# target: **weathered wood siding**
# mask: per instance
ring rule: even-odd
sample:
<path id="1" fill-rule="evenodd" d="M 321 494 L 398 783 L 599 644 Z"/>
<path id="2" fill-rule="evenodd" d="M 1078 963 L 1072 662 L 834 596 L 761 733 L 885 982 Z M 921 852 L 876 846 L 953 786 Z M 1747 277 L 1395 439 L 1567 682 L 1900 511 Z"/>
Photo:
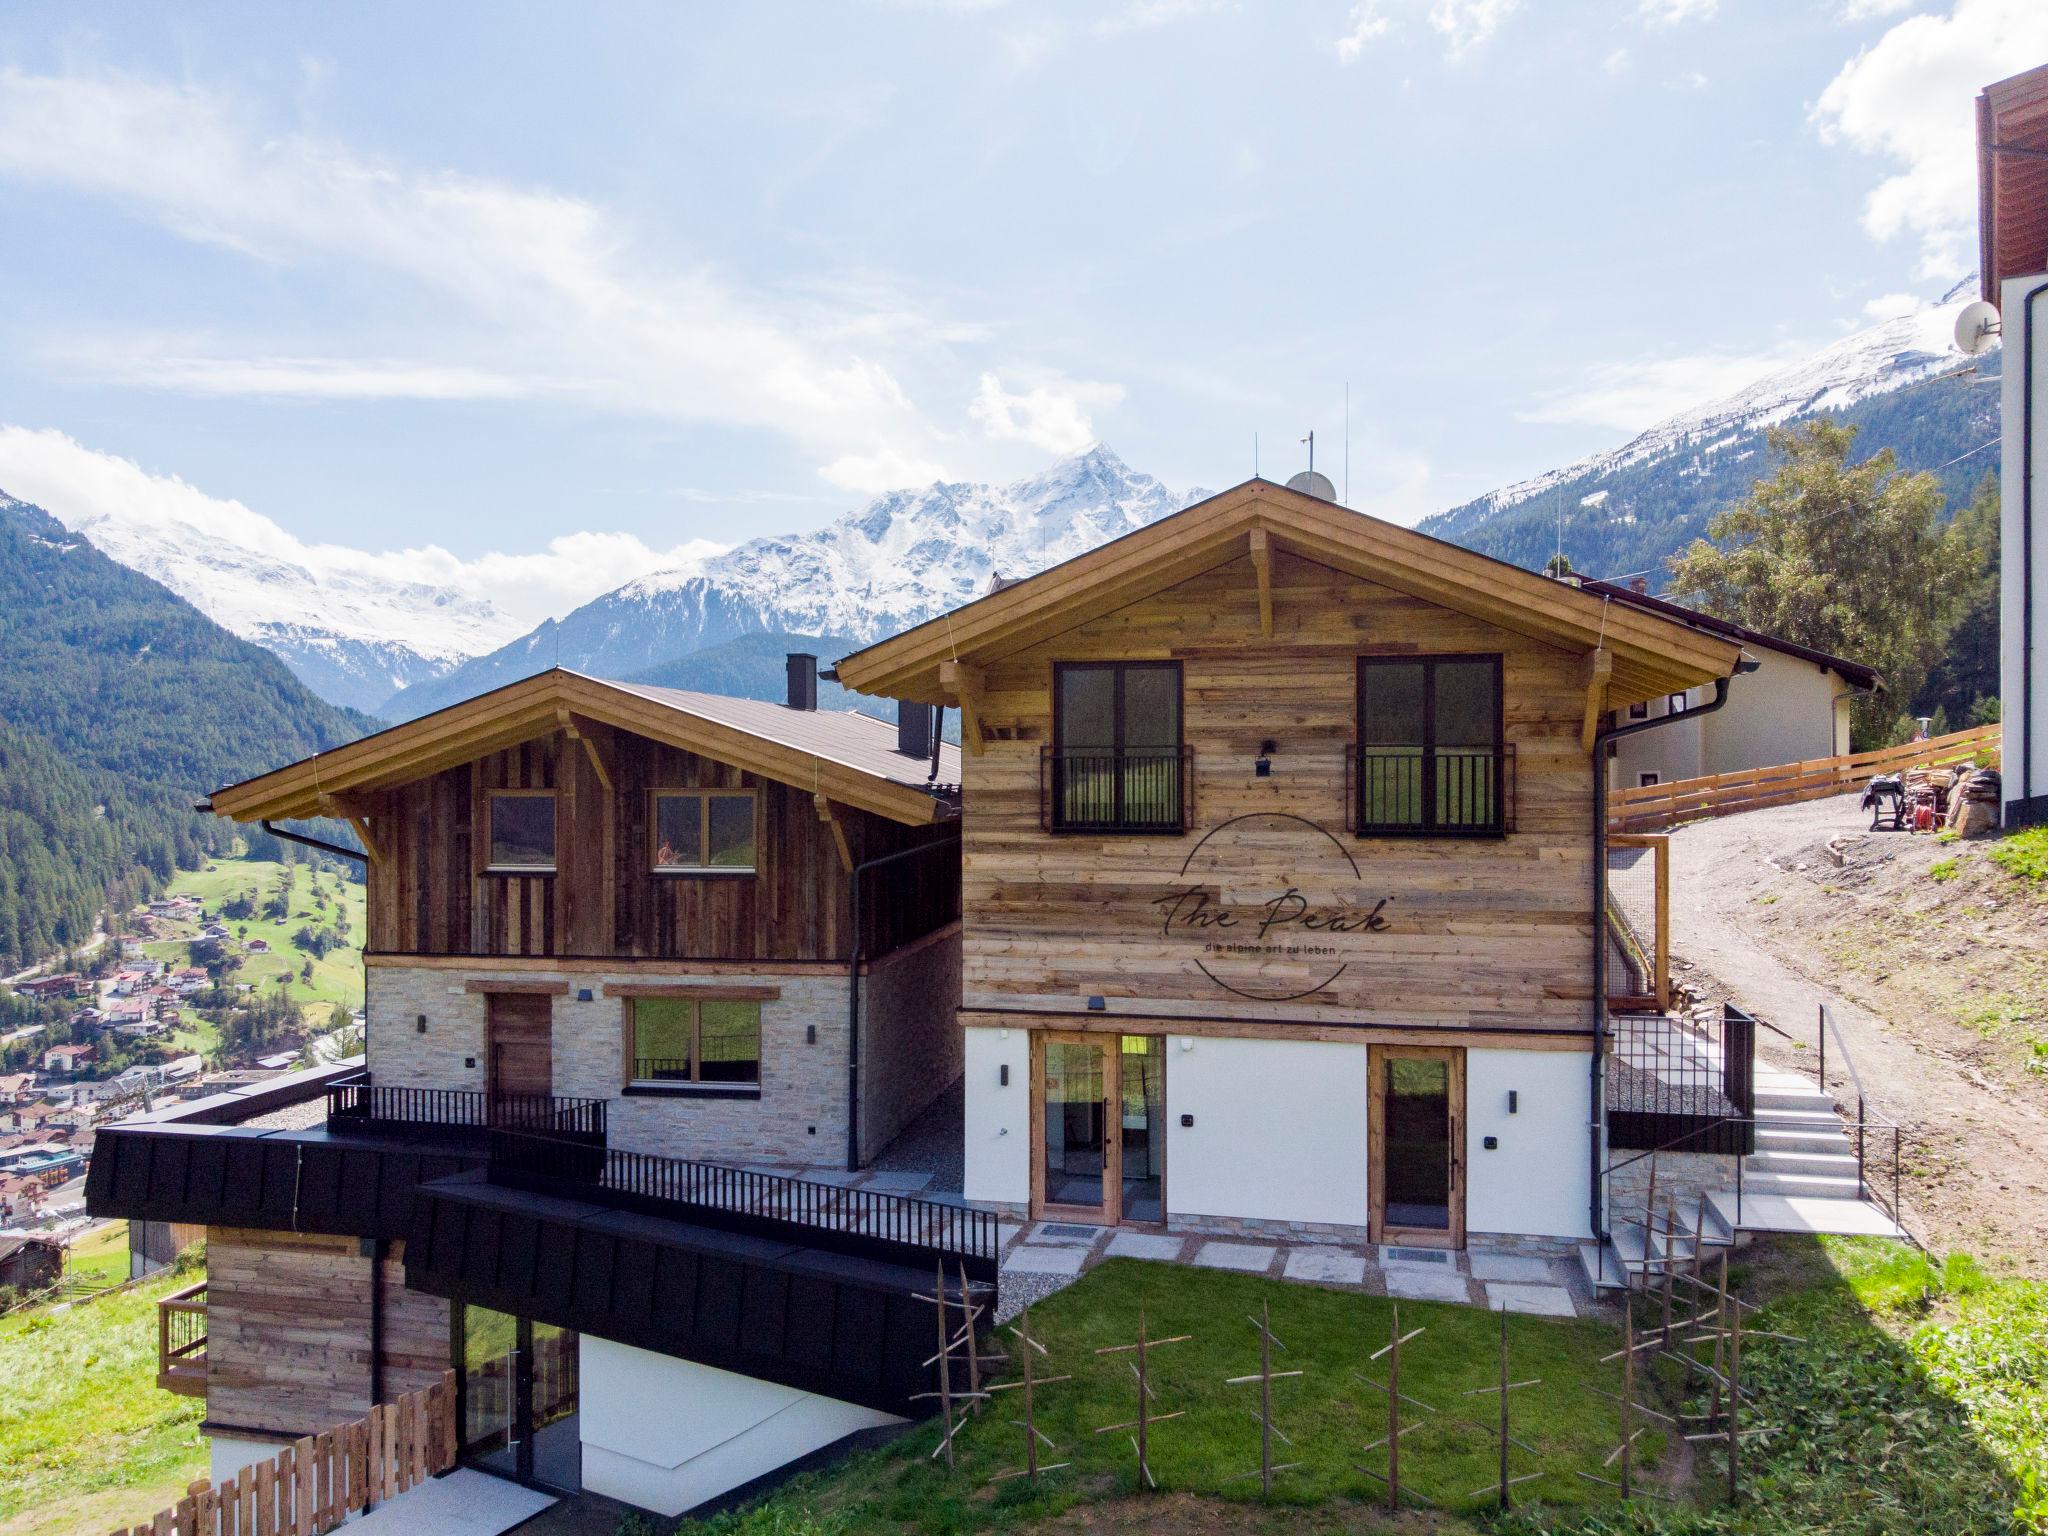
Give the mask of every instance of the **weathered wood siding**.
<path id="1" fill-rule="evenodd" d="M 581 744 L 559 733 L 540 737 L 391 791 L 377 825 L 390 844 L 368 875 L 368 941 L 372 952 L 401 954 L 781 961 L 845 960 L 849 952 L 851 917 L 847 877 L 830 827 L 822 822 L 810 792 L 621 731 L 586 725 L 610 764 L 614 792 L 607 794 Z M 749 789 L 757 794 L 757 871 L 749 877 L 653 874 L 649 825 L 654 789 Z M 942 926 L 959 915 L 957 862 L 937 853 L 877 875 L 864 898 L 868 953 L 876 953 Z M 552 789 L 557 793 L 556 874 L 514 877 L 482 872 L 488 851 L 488 791 L 500 788 Z M 954 834 L 949 826 L 913 828 L 842 805 L 835 808 L 856 861 Z"/>
<path id="2" fill-rule="evenodd" d="M 358 1417 L 371 1405 L 371 1262 L 357 1239 L 216 1226 L 207 1233 L 207 1419 L 220 1426 L 290 1434 L 316 1433 Z M 449 1363 L 449 1303 L 404 1288 L 402 1244 L 392 1244 L 384 1263 L 384 1394 L 387 1399 L 438 1380 Z"/>
<path id="3" fill-rule="evenodd" d="M 1583 1028 L 1589 1023 L 1591 775 L 1579 738 L 1585 699 L 1579 656 L 1281 552 L 1272 561 L 1274 635 L 1261 637 L 1255 571 L 1244 557 L 988 668 L 982 706 L 988 746 L 965 760 L 964 990 L 966 1007 L 1083 1010 L 1090 995 L 1113 999 L 1112 1012 L 1488 1029 Z M 1355 677 L 1359 655 L 1502 654 L 1505 741 L 1515 749 L 1512 833 L 1501 839 L 1363 839 L 1346 832 L 1347 759 L 1357 734 Z M 1183 662 L 1183 737 L 1193 752 L 1194 814 L 1186 836 L 1053 835 L 1041 830 L 1041 748 L 1050 742 L 1053 662 L 1157 658 Z M 1163 933 L 1159 898 L 1192 886 L 1242 915 L 1293 886 L 1323 911 L 1359 911 L 1386 897 L 1384 931 L 1282 936 L 1330 955 L 1208 955 L 1202 933 Z M 1195 851 L 1205 832 L 1252 812 L 1284 812 L 1330 832 L 1265 818 L 1235 825 Z M 1275 742 L 1270 778 L 1254 776 L 1264 741 Z M 1200 964 L 1251 994 L 1248 998 L 1213 981 Z M 1247 918 L 1219 940 L 1248 939 Z M 1354 878 L 1337 843 L 1358 863 Z"/>

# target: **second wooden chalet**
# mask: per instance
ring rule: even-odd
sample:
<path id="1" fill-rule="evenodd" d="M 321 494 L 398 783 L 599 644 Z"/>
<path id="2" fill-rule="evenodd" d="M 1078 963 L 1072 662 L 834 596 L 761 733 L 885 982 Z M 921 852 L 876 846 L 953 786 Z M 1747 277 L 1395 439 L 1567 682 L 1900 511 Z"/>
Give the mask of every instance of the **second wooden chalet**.
<path id="1" fill-rule="evenodd" d="M 1035 1218 L 1161 1224 L 1178 1231 L 1316 1233 L 1443 1248 L 1494 1238 L 1563 1243 L 1599 1232 L 1605 868 L 1600 790 L 1609 713 L 1699 687 L 1722 699 L 1744 658 L 1734 641 L 1263 481 L 1252 481 L 840 661 L 835 675 L 848 688 L 961 709 L 964 738 L 965 1196 Z"/>

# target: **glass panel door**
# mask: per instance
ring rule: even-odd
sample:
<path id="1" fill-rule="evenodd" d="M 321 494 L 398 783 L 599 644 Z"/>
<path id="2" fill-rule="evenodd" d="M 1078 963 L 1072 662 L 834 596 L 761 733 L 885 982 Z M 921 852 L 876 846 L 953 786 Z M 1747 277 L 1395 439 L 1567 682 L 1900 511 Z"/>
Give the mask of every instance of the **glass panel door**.
<path id="1" fill-rule="evenodd" d="M 508 1314 L 472 1306 L 464 1308 L 462 1323 L 462 1458 L 510 1476 L 518 1476 L 515 1427 L 518 1319 Z"/>
<path id="2" fill-rule="evenodd" d="M 1091 1038 L 1078 1040 L 1050 1037 L 1044 1045 L 1041 1087 L 1041 1203 L 1100 1220 L 1108 1219 L 1110 1144 L 1108 1137 L 1108 1040 Z"/>
<path id="3" fill-rule="evenodd" d="M 1375 1157 L 1373 1226 L 1380 1241 L 1460 1246 L 1463 1226 L 1460 1143 L 1463 1117 L 1462 1053 L 1454 1051 L 1376 1046 L 1373 1051 L 1373 1153 Z"/>
<path id="4" fill-rule="evenodd" d="M 1166 1144 L 1164 1080 L 1166 1055 L 1164 1035 L 1121 1037 L 1119 1057 L 1121 1220 L 1127 1222 L 1164 1223 L 1163 1191 Z"/>
<path id="5" fill-rule="evenodd" d="M 578 1335 L 569 1329 L 538 1322 L 531 1324 L 530 1442 L 532 1447 L 531 1466 L 523 1472 L 524 1478 L 561 1491 L 580 1490 L 580 1429 L 578 1417 Z"/>

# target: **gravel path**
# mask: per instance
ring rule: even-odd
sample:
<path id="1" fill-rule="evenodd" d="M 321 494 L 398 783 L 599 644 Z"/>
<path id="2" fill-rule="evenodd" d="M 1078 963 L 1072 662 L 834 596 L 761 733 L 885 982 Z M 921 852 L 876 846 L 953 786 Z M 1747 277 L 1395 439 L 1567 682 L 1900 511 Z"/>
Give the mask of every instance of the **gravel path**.
<path id="1" fill-rule="evenodd" d="M 1867 852 L 1879 862 L 1930 859 L 1928 840 L 1899 833 L 1871 833 L 1854 797 L 1841 797 L 1695 823 L 1672 834 L 1673 953 L 1711 977 L 1680 976 L 1714 996 L 1727 995 L 1806 1045 L 1801 1051 L 1770 1031 L 1759 1032 L 1759 1055 L 1810 1076 L 1814 1070 L 1818 1004 L 1827 1000 L 1873 1105 L 1907 1127 L 1906 1225 L 1935 1249 L 1967 1248 L 2038 1275 L 2048 1274 L 2048 1108 L 2023 1084 L 1994 1081 L 1976 1066 L 1984 1051 L 1983 1037 L 1950 1019 L 1923 1016 L 1886 992 L 1884 975 L 1850 977 L 1828 958 L 1824 936 L 1844 919 L 1843 896 L 1828 887 L 1834 869 L 1825 849 L 1830 838 L 1892 840 Z M 1853 1103 L 1853 1090 L 1836 1064 L 1831 1041 L 1830 1084 L 1840 1100 Z M 1870 917 L 1872 944 L 1884 940 L 1882 903 Z M 1938 955 L 1906 961 L 1939 965 Z M 1889 1135 L 1882 1145 L 1888 1180 Z"/>

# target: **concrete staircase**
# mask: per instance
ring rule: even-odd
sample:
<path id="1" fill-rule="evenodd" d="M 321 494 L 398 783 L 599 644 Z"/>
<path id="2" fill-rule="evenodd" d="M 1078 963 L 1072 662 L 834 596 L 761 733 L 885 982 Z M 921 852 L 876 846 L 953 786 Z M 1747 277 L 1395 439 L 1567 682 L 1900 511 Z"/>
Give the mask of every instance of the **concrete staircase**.
<path id="1" fill-rule="evenodd" d="M 1580 1261 L 1597 1290 L 1619 1290 L 1645 1276 L 1655 1279 L 1670 1262 L 1690 1267 L 1697 1248 L 1706 1260 L 1750 1232 L 1904 1236 L 1883 1208 L 1861 1196 L 1851 1121 L 1846 1123 L 1832 1096 L 1801 1076 L 1759 1063 L 1755 1072 L 1756 1150 L 1744 1158 L 1739 1199 L 1730 1164 L 1731 1186 L 1676 1205 L 1676 1231 L 1665 1233 L 1662 1221 L 1647 1231 L 1639 1213 L 1614 1213 L 1610 1242 L 1580 1244 Z M 1872 1171 L 1877 1166 L 1879 1147 L 1873 1131 L 1866 1147 Z M 1890 1158 L 1890 1132 L 1887 1126 L 1882 1152 Z"/>

